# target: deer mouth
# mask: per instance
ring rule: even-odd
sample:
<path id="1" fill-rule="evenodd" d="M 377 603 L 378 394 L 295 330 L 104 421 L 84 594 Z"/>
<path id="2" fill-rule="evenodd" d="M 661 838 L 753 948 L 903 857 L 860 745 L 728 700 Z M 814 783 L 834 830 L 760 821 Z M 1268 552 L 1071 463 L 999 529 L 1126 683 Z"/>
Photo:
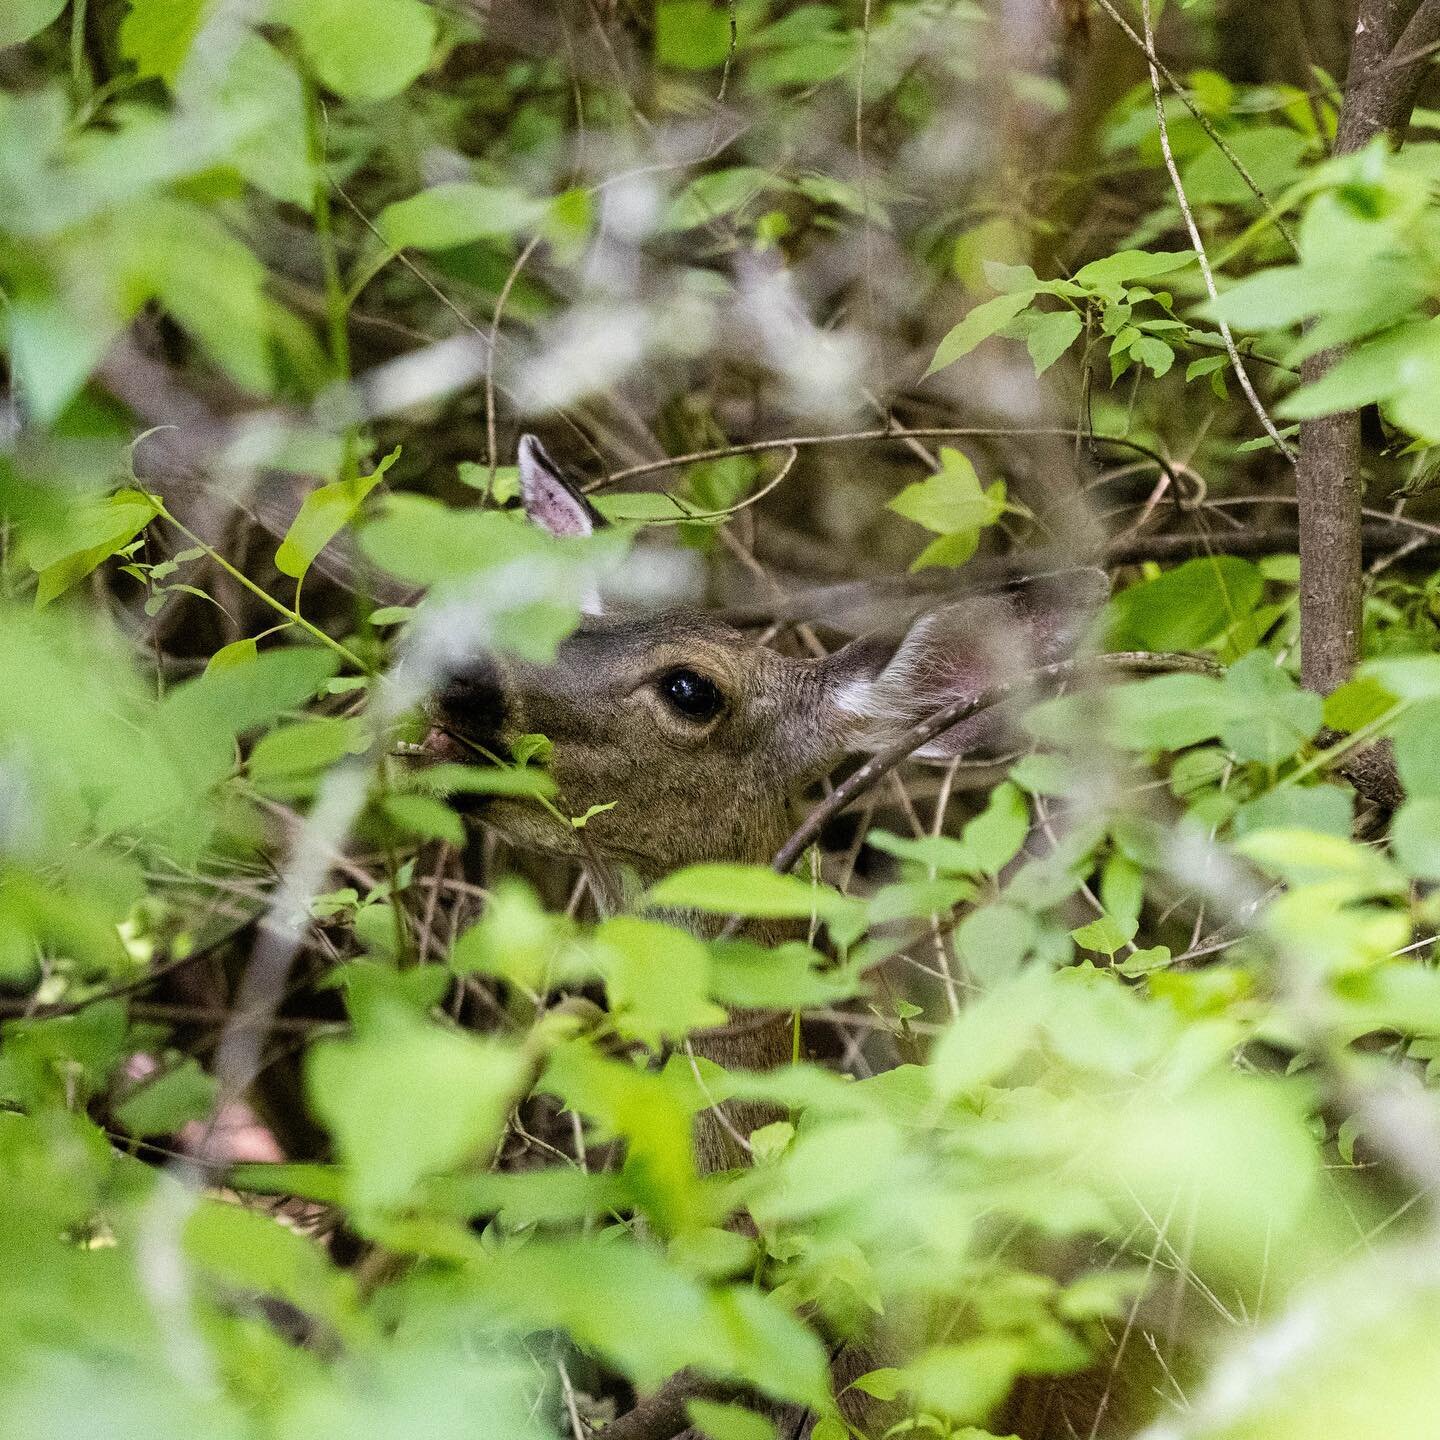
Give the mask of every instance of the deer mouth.
<path id="1" fill-rule="evenodd" d="M 441 725 L 431 724 L 414 753 L 421 757 L 439 762 L 465 763 L 475 757 L 475 751 L 459 737 Z"/>

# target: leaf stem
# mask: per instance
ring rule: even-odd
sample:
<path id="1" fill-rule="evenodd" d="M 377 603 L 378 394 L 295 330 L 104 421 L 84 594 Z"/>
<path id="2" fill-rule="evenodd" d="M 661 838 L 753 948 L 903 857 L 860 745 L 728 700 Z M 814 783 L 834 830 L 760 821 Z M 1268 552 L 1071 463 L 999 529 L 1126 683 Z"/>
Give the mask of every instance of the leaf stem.
<path id="1" fill-rule="evenodd" d="M 200 536 L 185 525 L 172 514 L 157 495 L 148 493 L 147 497 L 156 508 L 157 515 L 168 522 L 204 551 L 207 556 L 236 581 L 291 623 L 297 625 L 323 644 L 337 653 L 349 664 L 363 673 L 369 673 L 366 665 L 354 652 L 310 622 L 298 612 L 277 599 L 247 576 Z"/>

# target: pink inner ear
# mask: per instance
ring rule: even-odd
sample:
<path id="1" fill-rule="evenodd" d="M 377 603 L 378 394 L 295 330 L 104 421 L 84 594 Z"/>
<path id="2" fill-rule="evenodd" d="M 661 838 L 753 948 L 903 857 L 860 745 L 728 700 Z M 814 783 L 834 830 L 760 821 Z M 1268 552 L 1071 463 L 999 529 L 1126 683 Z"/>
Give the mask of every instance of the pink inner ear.
<path id="1" fill-rule="evenodd" d="M 534 436 L 527 434 L 521 437 L 518 458 L 523 508 L 530 520 L 551 534 L 560 537 L 590 535 L 595 528 L 597 518 L 593 508 L 585 498 L 563 475 Z"/>
<path id="2" fill-rule="evenodd" d="M 552 489 L 549 485 L 537 486 L 524 507 L 530 519 L 551 533 L 560 536 L 589 534 L 591 529 L 588 519 L 568 495 L 551 493 Z"/>

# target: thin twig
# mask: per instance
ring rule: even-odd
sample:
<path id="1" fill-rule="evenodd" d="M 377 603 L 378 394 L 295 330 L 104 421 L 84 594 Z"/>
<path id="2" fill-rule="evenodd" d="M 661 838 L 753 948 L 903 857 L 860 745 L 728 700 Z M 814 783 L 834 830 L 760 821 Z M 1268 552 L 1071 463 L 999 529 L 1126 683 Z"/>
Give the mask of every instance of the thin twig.
<path id="1" fill-rule="evenodd" d="M 1258 200 L 1269 210 L 1274 210 L 1269 200 L 1242 160 L 1191 97 L 1187 89 L 1159 58 L 1155 51 L 1152 34 L 1147 30 L 1147 37 L 1140 36 L 1109 0 L 1097 0 L 1101 7 L 1133 44 L 1141 50 L 1152 69 L 1159 72 L 1211 141 L 1218 149 Z M 1277 213 L 1273 218 L 1277 229 L 1295 254 L 1299 253 L 1298 245 L 1293 235 Z"/>
<path id="2" fill-rule="evenodd" d="M 1086 662 L 1144 673 L 1186 672 L 1213 675 L 1222 673 L 1220 666 L 1202 657 L 1177 653 L 1119 652 L 1094 657 L 1091 661 L 1063 660 L 1028 671 L 1023 675 L 987 688 L 978 695 L 956 699 L 906 730 L 900 737 L 865 763 L 809 814 L 772 859 L 772 869 L 786 873 L 827 823 L 928 742 L 965 720 L 1008 699 L 1018 691 L 1071 675 Z"/>
<path id="3" fill-rule="evenodd" d="M 1160 81 L 1159 63 L 1155 56 L 1150 0 L 1141 0 L 1147 59 L 1163 157 L 1212 303 L 1218 304 L 1219 296 L 1209 258 L 1180 175 L 1173 153 Z M 1259 398 L 1235 342 L 1227 320 L 1217 317 L 1217 323 L 1239 383 L 1262 426 L 1280 451 L 1293 465 L 1297 459 L 1296 453 L 1281 436 Z"/>
<path id="4" fill-rule="evenodd" d="M 494 485 L 498 464 L 494 373 L 501 321 L 512 289 L 524 267 L 544 236 L 538 229 L 521 251 L 510 270 L 498 296 L 490 328 L 484 375 L 485 384 L 486 427 L 488 472 L 484 496 L 485 503 L 489 502 Z"/>
<path id="5" fill-rule="evenodd" d="M 772 449 L 805 448 L 833 444 L 894 441 L 903 442 L 916 438 L 1079 438 L 1094 444 L 1114 445 L 1149 458 L 1176 484 L 1176 473 L 1173 464 L 1157 451 L 1127 437 L 1099 434 L 1084 428 L 1066 427 L 939 426 L 902 428 L 891 425 L 884 428 L 827 434 L 792 436 L 746 442 L 687 453 L 623 468 L 581 487 L 589 494 L 634 477 L 701 462 L 761 453 Z"/>

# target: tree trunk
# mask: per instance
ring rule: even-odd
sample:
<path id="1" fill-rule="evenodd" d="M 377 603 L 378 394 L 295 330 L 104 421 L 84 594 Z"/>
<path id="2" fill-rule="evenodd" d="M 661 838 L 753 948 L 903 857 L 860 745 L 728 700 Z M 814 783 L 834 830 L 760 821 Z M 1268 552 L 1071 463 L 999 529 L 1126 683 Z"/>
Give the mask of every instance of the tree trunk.
<path id="1" fill-rule="evenodd" d="M 1300 522 L 1302 674 L 1307 687 L 1325 694 L 1347 680 L 1358 657 L 1362 615 L 1362 454 L 1359 411 L 1346 411 L 1302 423 L 1296 483 Z M 1340 155 L 1358 152 L 1382 134 L 1402 138 L 1430 60 L 1427 47 L 1440 40 L 1440 0 L 1362 0 L 1353 41 L 1344 100 L 1333 153 Z M 1319 353 L 1304 364 L 1303 379 L 1310 384 L 1324 377 L 1345 354 L 1344 348 Z"/>

